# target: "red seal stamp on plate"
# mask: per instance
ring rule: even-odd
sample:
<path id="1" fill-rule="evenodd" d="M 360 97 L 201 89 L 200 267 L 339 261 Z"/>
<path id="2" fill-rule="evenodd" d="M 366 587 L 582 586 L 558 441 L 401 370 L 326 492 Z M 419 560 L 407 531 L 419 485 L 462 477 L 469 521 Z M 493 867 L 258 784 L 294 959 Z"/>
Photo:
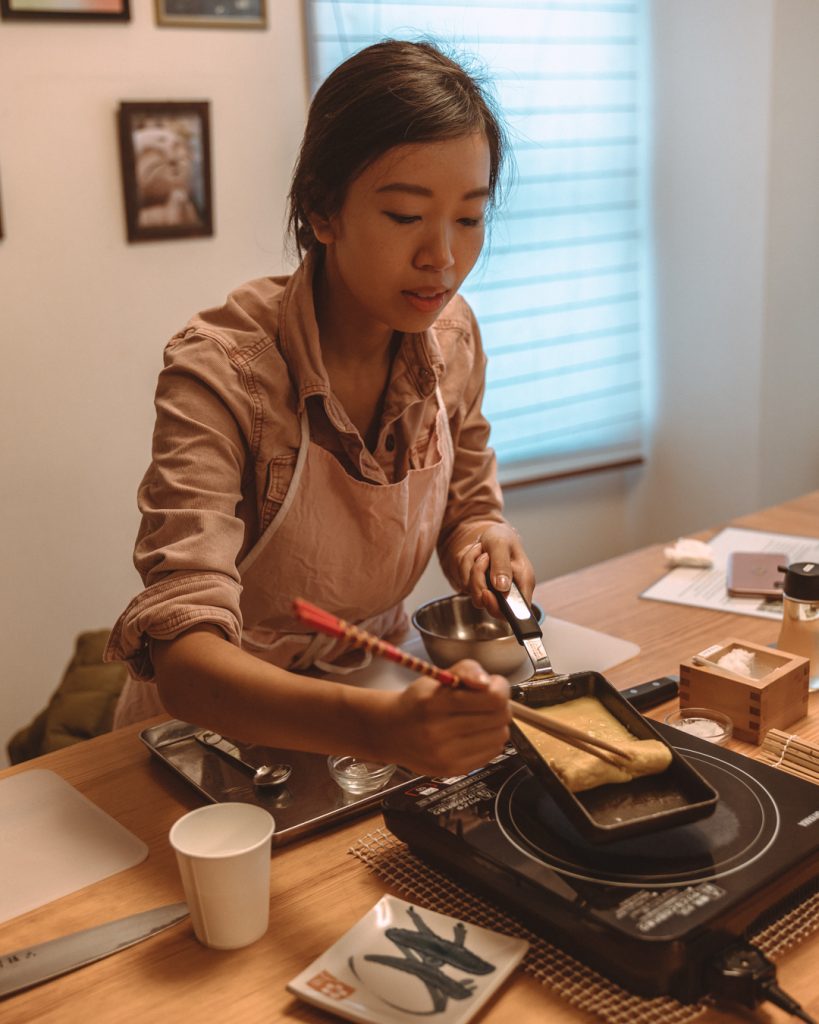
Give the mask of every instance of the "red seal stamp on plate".
<path id="1" fill-rule="evenodd" d="M 308 980 L 307 984 L 329 998 L 341 1001 L 356 992 L 354 988 L 338 979 L 327 970 L 323 970 L 313 978 Z"/>

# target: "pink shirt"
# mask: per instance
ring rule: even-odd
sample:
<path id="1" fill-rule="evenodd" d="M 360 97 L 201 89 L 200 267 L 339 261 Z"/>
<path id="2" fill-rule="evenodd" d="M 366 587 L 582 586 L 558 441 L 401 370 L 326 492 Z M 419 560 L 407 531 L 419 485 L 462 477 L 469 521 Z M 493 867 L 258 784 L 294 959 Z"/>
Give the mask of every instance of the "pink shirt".
<path id="1" fill-rule="evenodd" d="M 311 440 L 333 456 L 351 478 L 374 485 L 400 482 L 411 469 L 423 469 L 431 457 L 439 388 L 453 444 L 453 468 L 437 547 L 443 570 L 456 590 L 455 557 L 492 522 L 503 522 L 493 451 L 487 447 L 489 427 L 480 410 L 484 386 L 485 359 L 475 318 L 465 301 L 456 295 L 429 331 L 404 337 L 395 359 L 375 449 L 371 453 L 332 392 L 322 360 L 312 296 L 312 262 L 309 258 L 291 277 L 252 280 L 229 295 L 225 304 L 198 315 L 168 343 L 157 387 L 153 458 L 137 494 L 142 518 L 133 559 L 145 585 L 117 620 L 106 651 L 107 660 L 125 660 L 136 678 L 151 679 L 150 638 L 169 639 L 201 622 L 216 624 L 236 645 L 254 624 L 246 618 L 238 566 L 274 518 L 287 493 L 301 442 L 301 412 L 307 410 Z M 373 607 L 378 606 L 379 586 L 373 579 Z M 379 551 L 372 551 L 372 565 L 378 565 Z"/>

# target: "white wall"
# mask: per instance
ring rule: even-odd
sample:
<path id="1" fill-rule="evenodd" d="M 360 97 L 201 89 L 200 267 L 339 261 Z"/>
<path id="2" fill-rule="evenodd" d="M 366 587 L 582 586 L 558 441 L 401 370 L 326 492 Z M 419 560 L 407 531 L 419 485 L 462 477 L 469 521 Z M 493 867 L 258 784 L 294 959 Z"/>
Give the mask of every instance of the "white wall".
<path id="1" fill-rule="evenodd" d="M 678 524 L 681 531 L 753 507 L 758 493 L 759 410 L 756 402 L 763 344 L 765 291 L 765 220 L 770 102 L 772 5 L 766 0 L 687 0 L 653 0 L 653 182 L 656 261 L 656 334 L 659 356 L 656 396 L 657 408 L 652 463 L 644 481 L 644 523 Z"/>
<path id="2" fill-rule="evenodd" d="M 1 529 L 3 591 L 0 744 L 39 710 L 58 682 L 78 630 L 108 627 L 140 584 L 130 559 L 138 521 L 134 494 L 150 453 L 153 390 L 165 341 L 197 310 L 221 301 L 230 288 L 255 275 L 283 272 L 284 199 L 304 120 L 307 96 L 300 0 L 274 0 L 267 31 L 157 28 L 150 0 L 134 0 L 130 23 L 0 21 L 0 181 L 5 237 L 0 243 L 0 337 L 3 359 L 0 423 L 4 454 Z M 215 238 L 126 244 L 115 115 L 120 100 L 207 99 L 211 104 Z"/>
<path id="3" fill-rule="evenodd" d="M 760 430 L 759 495 L 787 493 L 803 489 L 805 480 L 819 487 L 819 117 L 819 5 L 813 0 L 787 0 L 776 5 L 771 102 L 772 112 L 768 216 L 767 303 L 760 389 Z"/>
<path id="4" fill-rule="evenodd" d="M 0 744 L 42 707 L 58 681 L 78 630 L 108 626 L 139 585 L 130 558 L 137 521 L 134 492 L 149 455 L 153 388 L 165 340 L 196 310 L 220 300 L 229 288 L 252 275 L 281 272 L 284 199 L 304 117 L 306 94 L 300 0 L 274 0 L 268 31 L 158 29 L 148 0 L 135 0 L 132 22 L 123 25 L 0 22 L 0 182 L 6 237 L 0 243 L 0 335 L 3 363 L 0 427 L 4 441 L 4 483 L 0 516 L 3 583 Z M 651 446 L 647 466 L 511 491 L 506 510 L 522 534 L 541 578 L 547 578 L 653 540 L 670 538 L 818 486 L 817 297 L 819 138 L 813 117 L 819 97 L 819 6 L 811 0 L 649 0 L 652 38 L 656 369 Z M 211 239 L 125 244 L 114 116 L 121 99 L 209 99 L 212 104 L 216 235 Z M 416 602 L 444 591 L 434 566 L 415 591 Z"/>

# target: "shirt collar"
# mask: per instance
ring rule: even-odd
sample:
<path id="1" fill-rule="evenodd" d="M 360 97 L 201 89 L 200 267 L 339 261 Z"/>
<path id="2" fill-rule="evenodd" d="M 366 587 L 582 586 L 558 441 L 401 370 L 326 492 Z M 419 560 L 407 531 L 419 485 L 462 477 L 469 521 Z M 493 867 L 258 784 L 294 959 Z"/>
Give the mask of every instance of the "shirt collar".
<path id="1" fill-rule="evenodd" d="M 316 255 L 310 251 L 290 278 L 285 288 L 279 315 L 279 343 L 297 390 L 297 411 L 302 412 L 306 399 L 314 395 L 321 395 L 324 399 L 333 420 L 335 402 L 326 403 L 331 391 L 321 352 L 314 302 L 313 282 L 317 265 Z M 405 363 L 418 398 L 426 398 L 434 392 L 445 365 L 434 323 L 431 328 L 419 333 L 404 336 L 397 358 Z"/>

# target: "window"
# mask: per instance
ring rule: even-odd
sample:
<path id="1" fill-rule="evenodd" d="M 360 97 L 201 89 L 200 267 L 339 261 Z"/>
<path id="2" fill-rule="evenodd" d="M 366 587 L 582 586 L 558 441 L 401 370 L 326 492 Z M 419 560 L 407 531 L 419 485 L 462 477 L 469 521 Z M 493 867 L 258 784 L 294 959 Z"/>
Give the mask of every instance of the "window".
<path id="1" fill-rule="evenodd" d="M 642 428 L 643 249 L 641 56 L 643 29 L 642 2 L 547 2 L 543 0 L 469 0 L 463 3 L 401 0 L 307 0 L 312 83 L 314 89 L 331 69 L 356 50 L 387 36 L 414 39 L 431 36 L 459 52 L 475 55 L 490 72 L 509 128 L 517 169 L 513 187 L 492 221 L 487 254 L 461 289 L 478 317 L 489 361 L 484 409 L 492 425 L 491 442 L 498 455 L 502 483 L 508 484 L 640 459 Z"/>

